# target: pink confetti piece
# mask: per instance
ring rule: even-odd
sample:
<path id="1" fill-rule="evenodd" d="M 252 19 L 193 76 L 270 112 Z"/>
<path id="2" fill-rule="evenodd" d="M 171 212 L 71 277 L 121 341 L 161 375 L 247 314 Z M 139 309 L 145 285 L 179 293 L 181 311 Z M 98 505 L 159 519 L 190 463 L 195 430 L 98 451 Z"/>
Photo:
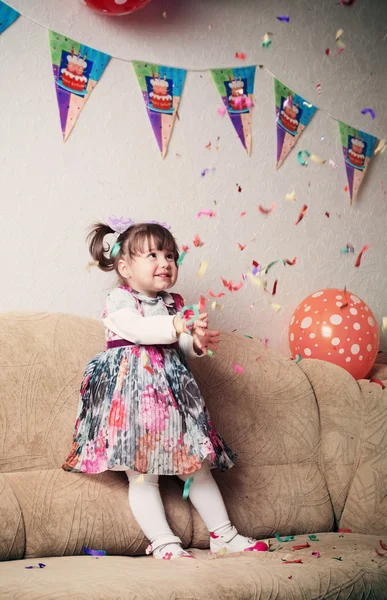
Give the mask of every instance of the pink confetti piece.
<path id="1" fill-rule="evenodd" d="M 197 213 L 196 218 L 200 218 L 202 215 L 211 217 L 215 217 L 216 216 L 216 212 L 209 210 L 202 210 Z"/>
<path id="2" fill-rule="evenodd" d="M 321 93 L 321 83 L 316 83 L 317 94 L 320 95 Z"/>
<path id="3" fill-rule="evenodd" d="M 235 363 L 234 363 L 233 367 L 235 372 L 239 374 L 243 373 L 245 370 L 245 368 Z"/>
<path id="4" fill-rule="evenodd" d="M 355 263 L 355 267 L 359 267 L 361 263 L 361 260 L 363 255 L 369 248 L 369 244 L 366 244 L 361 250 L 357 258 Z"/>
<path id="5" fill-rule="evenodd" d="M 312 552 L 312 556 L 316 556 L 318 559 L 321 555 L 319 551 L 314 551 L 316 552 Z"/>
<path id="6" fill-rule="evenodd" d="M 227 111 L 226 107 L 222 106 L 220 107 L 218 107 L 217 110 L 218 114 L 223 117 Z"/>
<path id="7" fill-rule="evenodd" d="M 287 22 L 287 24 L 290 20 L 290 17 L 285 15 L 279 15 L 281 16 L 277 16 L 276 19 L 281 21 L 283 22 Z"/>
<path id="8" fill-rule="evenodd" d="M 258 206 L 258 210 L 263 214 L 269 214 L 275 210 L 276 205 L 275 201 L 271 206 L 270 208 L 266 208 L 260 205 Z"/>
<path id="9" fill-rule="evenodd" d="M 243 212 L 239 215 L 242 217 L 246 216 L 246 212 Z"/>
<path id="10" fill-rule="evenodd" d="M 242 52 L 236 52 L 235 55 L 235 57 L 241 60 L 245 60 L 247 57 L 246 53 Z"/>
<path id="11" fill-rule="evenodd" d="M 363 108 L 365 109 L 361 110 L 361 114 L 364 114 L 362 115 L 369 113 L 371 115 L 372 119 L 373 120 L 374 120 L 376 116 L 375 111 L 371 108 Z"/>

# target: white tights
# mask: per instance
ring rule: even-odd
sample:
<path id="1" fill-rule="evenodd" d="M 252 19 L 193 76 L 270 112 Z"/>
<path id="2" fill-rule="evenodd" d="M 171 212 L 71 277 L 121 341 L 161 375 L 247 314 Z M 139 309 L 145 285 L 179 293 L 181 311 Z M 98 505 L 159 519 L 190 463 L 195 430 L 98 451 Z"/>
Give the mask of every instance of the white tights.
<path id="1" fill-rule="evenodd" d="M 133 470 L 127 470 L 126 473 L 129 480 L 129 503 L 133 514 L 138 524 L 147 538 L 153 543 L 160 537 L 174 535 L 167 522 L 164 509 L 159 490 L 158 475 L 148 474 L 143 475 Z M 189 498 L 203 520 L 207 528 L 211 532 L 224 527 L 229 528 L 230 522 L 220 491 L 210 471 L 208 462 L 204 461 L 200 470 L 190 474 L 177 476 L 185 482 L 190 476 L 194 478 L 189 489 Z"/>

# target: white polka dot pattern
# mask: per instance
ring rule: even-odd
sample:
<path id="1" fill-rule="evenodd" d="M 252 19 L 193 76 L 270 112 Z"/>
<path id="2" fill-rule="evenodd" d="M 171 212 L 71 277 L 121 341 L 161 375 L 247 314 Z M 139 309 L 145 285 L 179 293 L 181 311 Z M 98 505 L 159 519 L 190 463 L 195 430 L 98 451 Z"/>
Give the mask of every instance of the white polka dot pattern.
<path id="1" fill-rule="evenodd" d="M 357 295 L 338 289 L 327 289 L 315 292 L 300 302 L 291 319 L 289 330 L 289 343 L 293 359 L 298 355 L 304 358 L 325 360 L 338 365 L 350 372 L 357 379 L 365 378 L 371 369 L 375 361 L 379 345 L 379 330 L 374 316 L 368 306 Z"/>

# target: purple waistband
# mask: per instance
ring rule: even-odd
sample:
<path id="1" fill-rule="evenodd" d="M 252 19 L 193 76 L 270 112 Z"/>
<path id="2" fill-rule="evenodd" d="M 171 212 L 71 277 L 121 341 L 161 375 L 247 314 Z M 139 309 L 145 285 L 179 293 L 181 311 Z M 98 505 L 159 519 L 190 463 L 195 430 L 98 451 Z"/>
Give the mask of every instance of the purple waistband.
<path id="1" fill-rule="evenodd" d="M 116 340 L 107 341 L 106 344 L 106 350 L 119 347 L 131 346 L 136 345 L 141 345 L 139 344 L 134 344 L 133 342 L 126 340 L 120 339 Z M 152 345 L 155 346 L 159 348 L 163 348 L 167 349 L 176 348 L 178 347 L 178 342 L 174 342 L 176 343 L 168 344 L 156 344 Z"/>

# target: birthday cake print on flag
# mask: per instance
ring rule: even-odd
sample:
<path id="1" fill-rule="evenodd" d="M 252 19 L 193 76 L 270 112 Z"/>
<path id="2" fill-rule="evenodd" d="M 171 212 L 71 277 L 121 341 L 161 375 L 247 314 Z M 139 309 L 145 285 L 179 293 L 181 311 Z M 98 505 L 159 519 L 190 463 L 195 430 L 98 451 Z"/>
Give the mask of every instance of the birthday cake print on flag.
<path id="1" fill-rule="evenodd" d="M 215 69 L 211 70 L 211 75 L 234 127 L 241 142 L 250 157 L 252 146 L 252 140 L 251 127 L 255 76 L 256 66 L 249 66 L 247 67 L 235 68 Z"/>
<path id="2" fill-rule="evenodd" d="M 296 142 L 314 115 L 317 109 L 316 107 L 297 94 L 277 79 L 274 80 L 276 111 L 277 141 L 277 160 L 276 169 L 280 167 L 296 143 Z"/>
<path id="3" fill-rule="evenodd" d="M 94 88 L 101 77 L 110 59 L 110 56 L 57 33 L 49 30 L 49 42 L 59 110 L 61 126 L 64 142 L 68 138 L 85 104 Z"/>
<path id="4" fill-rule="evenodd" d="M 0 35 L 11 25 L 15 22 L 20 15 L 20 13 L 0 0 Z"/>
<path id="5" fill-rule="evenodd" d="M 148 116 L 162 156 L 164 158 L 167 152 L 168 146 L 177 114 L 186 74 L 186 70 L 148 63 L 132 61 L 139 82 Z"/>
<path id="6" fill-rule="evenodd" d="M 351 201 L 355 199 L 363 179 L 369 163 L 373 155 L 378 139 L 375 137 L 339 121 L 339 128 L 345 163 L 350 197 Z"/>

